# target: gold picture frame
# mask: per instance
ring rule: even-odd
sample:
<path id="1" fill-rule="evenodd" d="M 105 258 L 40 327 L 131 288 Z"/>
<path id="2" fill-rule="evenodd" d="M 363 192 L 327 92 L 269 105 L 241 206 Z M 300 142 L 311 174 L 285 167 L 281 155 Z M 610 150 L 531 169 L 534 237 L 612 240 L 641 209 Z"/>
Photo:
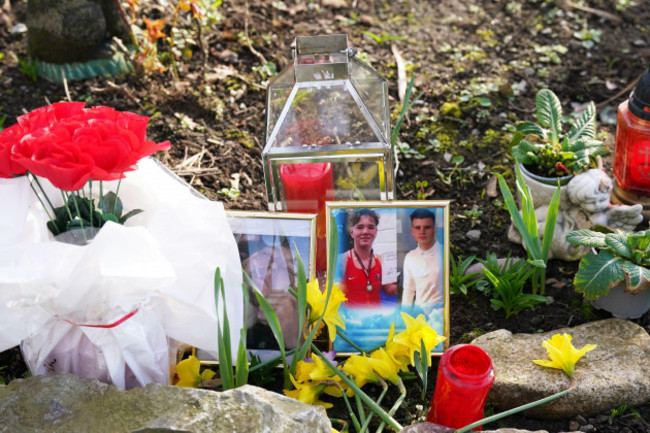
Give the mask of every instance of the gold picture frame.
<path id="1" fill-rule="evenodd" d="M 337 248 L 336 263 L 328 263 L 328 276 L 346 295 L 347 301 L 342 304 L 339 311 L 346 325 L 345 335 L 361 349 L 366 351 L 385 343 L 390 327 L 394 323 L 396 334 L 406 329 L 401 313 L 407 313 L 415 318 L 423 313 L 427 321 L 438 334 L 447 338 L 432 350 L 432 356 L 440 356 L 448 346 L 449 336 L 449 200 L 433 201 L 394 201 L 326 202 L 327 228 L 327 239 L 335 229 L 338 235 L 338 245 L 328 245 L 328 258 L 332 248 Z M 359 350 L 338 336 L 331 347 L 339 354 L 356 354 Z"/>
<path id="2" fill-rule="evenodd" d="M 299 254 L 305 268 L 305 273 L 308 280 L 313 280 L 315 273 L 316 233 L 316 214 L 312 214 L 248 211 L 226 211 L 226 216 L 238 246 L 242 267 L 275 310 L 281 325 L 285 339 L 285 347 L 288 351 L 294 347 L 298 339 L 298 327 L 297 300 L 289 291 L 289 287 L 296 289 L 297 277 L 297 258 Z M 247 339 L 246 346 L 249 358 L 253 355 L 257 356 L 263 361 L 279 355 L 277 343 L 265 321 L 253 292 L 249 287 L 249 303 L 245 309 L 248 313 L 243 322 L 247 328 Z M 195 349 L 195 355 L 203 365 L 219 364 L 217 360 L 201 349 Z"/>

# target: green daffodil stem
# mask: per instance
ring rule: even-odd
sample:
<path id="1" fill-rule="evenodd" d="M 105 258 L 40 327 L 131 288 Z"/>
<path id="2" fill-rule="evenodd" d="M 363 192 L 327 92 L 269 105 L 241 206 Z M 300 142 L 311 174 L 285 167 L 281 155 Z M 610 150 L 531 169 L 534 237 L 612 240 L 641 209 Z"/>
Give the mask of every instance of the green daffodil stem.
<path id="1" fill-rule="evenodd" d="M 537 406 L 556 399 L 566 395 L 575 388 L 576 384 L 575 379 L 572 379 L 572 386 L 568 389 L 559 392 L 550 396 L 535 401 L 485 418 L 468 425 L 457 430 L 456 433 L 463 433 L 471 430 L 476 427 L 496 421 L 500 419 L 520 412 Z"/>
<path id="2" fill-rule="evenodd" d="M 282 355 L 277 355 L 275 357 L 254 366 L 250 367 L 249 372 L 249 374 L 259 369 L 264 368 L 270 365 L 274 366 L 278 364 L 282 363 Z M 294 354 L 296 349 L 286 350 L 285 355 L 287 357 Z"/>
<path id="3" fill-rule="evenodd" d="M 382 388 L 382 393 L 380 395 L 377 399 L 376 404 L 380 405 L 382 401 L 388 390 L 388 385 L 384 380 L 380 378 L 381 383 L 383 390 Z M 361 431 L 364 432 L 368 431 L 368 427 L 371 420 L 375 412 L 371 412 L 365 422 L 363 426 Z M 378 431 L 379 433 L 385 424 L 383 421 Z"/>
<path id="4" fill-rule="evenodd" d="M 359 421 L 365 425 L 367 419 L 360 396 L 359 395 L 355 393 L 355 400 L 357 408 L 357 412 L 361 421 Z M 359 426 L 358 430 L 356 431 L 361 431 Z"/>
<path id="5" fill-rule="evenodd" d="M 338 382 L 333 381 L 333 384 L 337 386 L 340 390 L 350 416 L 357 432 L 361 431 L 361 426 L 358 419 L 353 410 L 350 403 L 349 399 L 340 383 Z M 355 394 L 355 398 L 356 400 L 356 396 Z"/>
<path id="6" fill-rule="evenodd" d="M 103 210 L 103 181 L 100 181 L 99 184 L 99 208 Z"/>
<path id="7" fill-rule="evenodd" d="M 86 244 L 88 241 L 83 222 L 83 217 L 82 219 L 77 199 L 78 198 L 77 194 L 73 192 L 72 195 L 73 201 L 77 215 L 79 219 L 81 228 L 82 235 Z"/>
<path id="8" fill-rule="evenodd" d="M 322 359 L 324 363 L 336 373 L 355 393 L 359 395 L 363 402 L 384 421 L 391 427 L 397 431 L 400 431 L 403 427 L 382 408 L 355 384 L 355 382 L 348 377 L 341 371 L 334 366 L 329 359 L 327 359 L 313 343 L 311 346 L 313 351 Z"/>
<path id="9" fill-rule="evenodd" d="M 339 336 L 349 344 L 356 350 L 361 353 L 366 353 L 366 352 L 351 340 L 347 335 L 344 330 L 337 326 L 337 336 Z"/>
<path id="10" fill-rule="evenodd" d="M 399 389 L 400 393 L 400 397 L 398 398 L 393 406 L 388 413 L 391 416 L 395 415 L 394 414 L 401 405 L 404 400 L 406 396 L 406 389 L 401 379 L 397 385 Z M 377 431 L 377 433 L 381 433 L 385 427 L 385 423 L 382 423 L 379 427 Z"/>

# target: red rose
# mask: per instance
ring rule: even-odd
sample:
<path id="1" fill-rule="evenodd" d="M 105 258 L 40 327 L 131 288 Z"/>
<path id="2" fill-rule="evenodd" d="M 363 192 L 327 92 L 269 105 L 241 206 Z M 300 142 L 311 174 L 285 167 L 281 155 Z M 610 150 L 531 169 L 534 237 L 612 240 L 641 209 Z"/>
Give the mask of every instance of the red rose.
<path id="1" fill-rule="evenodd" d="M 9 177 L 16 174 L 23 174 L 28 170 L 35 175 L 47 178 L 58 188 L 71 191 L 81 188 L 88 179 L 103 181 L 123 178 L 126 171 L 134 170 L 139 160 L 160 150 L 167 150 L 170 146 L 169 142 L 156 143 L 146 140 L 146 129 L 149 118 L 128 112 L 120 112 L 109 107 L 101 106 L 85 109 L 82 102 L 61 102 L 49 106 L 38 108 L 18 118 L 18 124 L 0 133 L 0 177 Z"/>
<path id="2" fill-rule="evenodd" d="M 134 134 L 137 140 L 137 144 L 132 148 L 131 157 L 133 165 L 143 157 L 151 155 L 156 152 L 169 149 L 170 145 L 169 141 L 158 143 L 146 140 L 146 128 L 150 119 L 145 116 L 141 116 L 128 112 L 121 112 L 119 117 L 117 120 L 118 125 Z"/>
<path id="3" fill-rule="evenodd" d="M 75 141 L 82 151 L 88 154 L 94 162 L 94 168 L 91 174 L 91 179 L 100 181 L 103 180 L 116 180 L 124 177 L 124 172 L 130 170 L 130 152 L 133 145 L 134 137 L 122 136 L 115 123 L 109 120 L 104 120 L 92 119 L 87 126 L 80 128 L 75 132 L 73 140 Z"/>
<path id="4" fill-rule="evenodd" d="M 14 159 L 32 173 L 37 176 L 47 178 L 55 187 L 68 191 L 75 191 L 83 187 L 88 180 L 94 167 L 93 159 L 86 153 L 82 152 L 78 145 L 74 143 L 68 130 L 63 126 L 54 126 L 48 129 L 40 129 L 29 135 L 24 137 L 14 147 Z"/>
<path id="5" fill-rule="evenodd" d="M 9 178 L 15 175 L 22 175 L 26 173 L 26 169 L 21 165 L 15 162 L 11 157 L 13 148 L 25 134 L 24 129 L 18 124 L 16 124 L 3 130 L 0 134 L 0 178 Z"/>
<path id="6" fill-rule="evenodd" d="M 60 102 L 47 106 L 38 108 L 17 118 L 18 124 L 28 133 L 34 132 L 39 129 L 48 128 L 59 122 L 60 120 L 75 116 L 83 111 L 85 103 L 81 102 Z"/>

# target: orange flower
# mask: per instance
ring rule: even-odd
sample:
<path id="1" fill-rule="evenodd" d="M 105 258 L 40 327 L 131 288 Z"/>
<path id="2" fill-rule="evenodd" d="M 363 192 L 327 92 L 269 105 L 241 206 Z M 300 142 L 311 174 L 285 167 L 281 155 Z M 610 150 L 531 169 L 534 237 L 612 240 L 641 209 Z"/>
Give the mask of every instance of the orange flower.
<path id="1" fill-rule="evenodd" d="M 146 30 L 149 40 L 153 42 L 158 39 L 167 37 L 168 36 L 164 33 L 162 31 L 166 23 L 165 19 L 150 20 L 145 17 L 144 16 L 143 20 L 146 26 Z"/>

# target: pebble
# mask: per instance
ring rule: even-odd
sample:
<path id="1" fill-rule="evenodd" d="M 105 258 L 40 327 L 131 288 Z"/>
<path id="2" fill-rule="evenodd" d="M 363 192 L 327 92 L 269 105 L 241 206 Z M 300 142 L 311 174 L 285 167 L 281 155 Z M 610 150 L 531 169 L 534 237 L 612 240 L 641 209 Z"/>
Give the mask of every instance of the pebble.
<path id="1" fill-rule="evenodd" d="M 12 27 L 11 31 L 10 31 L 12 35 L 15 35 L 27 32 L 27 26 L 23 23 L 17 23 L 16 25 Z"/>
<path id="2" fill-rule="evenodd" d="M 582 415 L 578 415 L 575 417 L 575 421 L 579 423 L 582 427 L 583 426 L 589 423 L 588 422 Z"/>
<path id="3" fill-rule="evenodd" d="M 228 49 L 226 49 L 217 54 L 217 57 L 221 60 L 228 63 L 234 63 L 238 62 L 239 58 L 239 55 L 235 52 L 232 51 Z"/>
<path id="4" fill-rule="evenodd" d="M 578 430 L 580 427 L 579 423 L 576 421 L 571 420 L 569 424 L 569 430 L 572 431 L 578 431 Z"/>
<path id="5" fill-rule="evenodd" d="M 481 235 L 481 231 L 479 230 L 471 230 L 466 233 L 466 237 L 470 239 L 470 240 L 477 241 L 480 239 Z"/>
<path id="6" fill-rule="evenodd" d="M 594 424 L 605 424 L 610 422 L 611 421 L 611 417 L 607 415 L 601 414 L 596 417 L 594 421 Z"/>
<path id="7" fill-rule="evenodd" d="M 597 430 L 595 426 L 591 424 L 587 424 L 580 427 L 579 431 L 586 433 L 596 432 Z"/>
<path id="8" fill-rule="evenodd" d="M 642 39 L 637 39 L 633 41 L 632 44 L 633 45 L 638 47 L 645 46 L 647 45 L 646 41 Z"/>

